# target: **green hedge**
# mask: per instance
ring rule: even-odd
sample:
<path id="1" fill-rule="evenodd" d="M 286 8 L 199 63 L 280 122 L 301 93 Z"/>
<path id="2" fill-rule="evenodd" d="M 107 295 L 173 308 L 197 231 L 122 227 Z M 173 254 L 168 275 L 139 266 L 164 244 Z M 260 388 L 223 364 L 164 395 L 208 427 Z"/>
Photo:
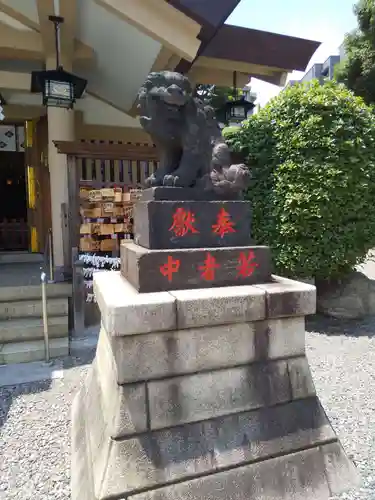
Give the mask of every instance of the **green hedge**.
<path id="1" fill-rule="evenodd" d="M 244 153 L 253 175 L 252 184 L 247 195 L 253 206 L 253 235 L 257 244 L 266 244 L 272 247 L 277 270 L 290 276 L 313 277 L 320 279 L 340 278 L 364 260 L 369 249 L 375 246 L 375 117 L 372 109 L 343 86 L 333 82 L 328 82 L 322 86 L 316 81 L 308 85 L 299 84 L 286 89 L 238 129 L 227 136 L 227 140 L 234 151 Z"/>

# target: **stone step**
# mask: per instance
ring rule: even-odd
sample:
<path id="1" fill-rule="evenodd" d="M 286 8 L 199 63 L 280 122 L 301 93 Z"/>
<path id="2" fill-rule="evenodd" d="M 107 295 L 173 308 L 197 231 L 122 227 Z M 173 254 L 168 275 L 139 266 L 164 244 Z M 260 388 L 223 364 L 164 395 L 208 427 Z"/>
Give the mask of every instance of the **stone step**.
<path id="1" fill-rule="evenodd" d="M 18 263 L 16 264 L 25 263 L 43 263 L 43 255 L 38 253 L 22 252 L 0 252 L 0 264 L 9 264 Z"/>
<path id="2" fill-rule="evenodd" d="M 2 302 L 0 304 L 0 320 L 14 319 L 19 318 L 42 318 L 42 300 L 26 300 L 24 301 Z M 68 300 L 63 298 L 52 298 L 47 301 L 47 310 L 48 316 L 68 316 Z"/>
<path id="3" fill-rule="evenodd" d="M 44 343 L 41 339 L 36 341 L 20 342 L 14 342 L 6 344 L 0 344 L 0 364 L 8 364 L 29 362 L 36 361 L 41 361 L 45 359 L 45 352 Z M 69 341 L 68 336 L 64 338 L 54 339 L 50 339 L 50 357 L 54 358 L 66 356 L 69 354 Z"/>
<path id="4" fill-rule="evenodd" d="M 0 344 L 4 343 L 19 342 L 24 342 L 36 340 L 43 340 L 43 322 L 41 318 L 35 318 L 31 317 L 29 318 L 11 319 L 0 321 Z M 48 318 L 48 332 L 50 338 L 56 338 L 68 336 L 69 331 L 68 324 L 68 316 L 53 316 Z"/>
<path id="5" fill-rule="evenodd" d="M 24 286 L 0 286 L 0 302 L 7 302 L 29 300 L 35 299 L 41 301 L 42 293 L 41 285 L 26 285 Z M 50 298 L 55 298 L 70 297 L 72 294 L 72 285 L 69 283 L 52 283 L 46 285 L 47 297 Z"/>

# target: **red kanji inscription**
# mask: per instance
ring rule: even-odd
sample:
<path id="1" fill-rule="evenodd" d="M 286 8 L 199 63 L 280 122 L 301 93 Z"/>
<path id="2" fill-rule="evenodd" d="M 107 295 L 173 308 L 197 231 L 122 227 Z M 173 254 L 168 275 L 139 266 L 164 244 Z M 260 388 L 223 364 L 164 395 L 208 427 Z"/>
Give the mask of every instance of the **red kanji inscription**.
<path id="1" fill-rule="evenodd" d="M 237 267 L 238 272 L 238 276 L 247 277 L 251 276 L 254 272 L 257 267 L 258 267 L 258 263 L 255 262 L 255 255 L 253 251 L 249 251 L 246 257 L 245 252 L 241 252 L 238 260 L 239 264 Z"/>
<path id="2" fill-rule="evenodd" d="M 198 267 L 201 272 L 202 270 L 201 277 L 207 281 L 213 281 L 215 278 L 215 270 L 221 267 L 216 263 L 216 259 L 209 253 L 206 253 L 206 258 L 203 265 Z"/>
<path id="3" fill-rule="evenodd" d="M 231 217 L 229 213 L 223 208 L 222 207 L 218 214 L 217 219 L 217 223 L 212 226 L 213 232 L 217 234 L 222 238 L 223 238 L 225 234 L 230 233 L 235 233 L 236 231 L 234 227 L 235 224 L 230 220 Z"/>
<path id="4" fill-rule="evenodd" d="M 169 230 L 174 232 L 175 236 L 179 237 L 183 237 L 189 232 L 194 234 L 198 234 L 200 232 L 194 227 L 195 219 L 195 214 L 180 207 L 176 209 L 175 213 L 173 215 L 173 223 Z"/>
<path id="5" fill-rule="evenodd" d="M 161 266 L 160 267 L 160 271 L 163 276 L 167 277 L 168 281 L 172 283 L 173 274 L 178 272 L 180 267 L 180 260 L 176 259 L 174 260 L 172 256 L 168 256 L 168 258 L 167 263 Z"/>

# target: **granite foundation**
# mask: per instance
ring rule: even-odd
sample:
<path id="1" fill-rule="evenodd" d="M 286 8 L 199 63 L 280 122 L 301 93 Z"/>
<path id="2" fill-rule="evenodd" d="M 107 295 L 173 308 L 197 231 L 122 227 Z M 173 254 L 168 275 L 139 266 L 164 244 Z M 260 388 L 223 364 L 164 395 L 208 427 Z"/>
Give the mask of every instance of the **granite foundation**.
<path id="1" fill-rule="evenodd" d="M 272 276 L 267 283 L 237 286 L 163 291 L 155 293 L 139 293 L 119 272 L 108 272 L 95 274 L 94 288 L 103 321 L 95 359 L 83 386 L 74 401 L 72 420 L 72 500 L 109 500 L 120 499 L 155 500 L 323 500 L 357 484 L 358 476 L 355 467 L 346 455 L 317 397 L 305 353 L 305 332 L 304 317 L 315 312 L 316 292 L 313 286 Z"/>

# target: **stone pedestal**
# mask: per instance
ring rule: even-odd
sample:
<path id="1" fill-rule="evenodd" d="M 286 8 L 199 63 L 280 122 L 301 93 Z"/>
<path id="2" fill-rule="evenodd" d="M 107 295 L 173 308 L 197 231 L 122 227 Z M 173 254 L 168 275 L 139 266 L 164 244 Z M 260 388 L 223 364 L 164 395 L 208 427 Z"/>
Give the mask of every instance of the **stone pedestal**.
<path id="1" fill-rule="evenodd" d="M 94 287 L 102 317 L 102 325 L 95 361 L 73 405 L 72 484 L 72 500 L 103 500 L 132 498 L 139 500 L 204 500 L 268 500 L 272 499 L 317 500 L 326 499 L 355 484 L 358 479 L 354 467 L 345 454 L 317 398 L 305 353 L 304 316 L 315 312 L 315 287 L 272 276 L 271 283 L 259 285 L 139 294 L 118 272 L 95 274 Z"/>
<path id="2" fill-rule="evenodd" d="M 270 248 L 263 246 L 231 247 L 221 248 L 206 248 L 171 250 L 149 250 L 133 243 L 127 243 L 121 247 L 121 270 L 125 278 L 141 293 L 163 291 L 188 288 L 199 288 L 246 285 L 271 281 L 271 261 Z"/>
<path id="3" fill-rule="evenodd" d="M 269 281 L 271 277 L 271 255 L 268 247 L 253 245 L 250 233 L 251 212 L 249 203 L 244 201 L 201 200 L 202 193 L 193 189 L 153 188 L 144 192 L 134 211 L 134 243 L 123 245 L 121 251 L 121 269 L 124 277 L 141 293 L 185 289 L 247 285 Z M 176 192 L 180 197 L 180 201 L 175 200 Z"/>
<path id="4" fill-rule="evenodd" d="M 251 244 L 250 229 L 251 216 L 249 203 L 244 201 L 156 201 L 145 202 L 141 201 L 135 205 L 134 216 L 135 225 L 134 230 L 134 242 L 149 249 L 172 249 L 206 247 L 242 246 Z"/>
<path id="5" fill-rule="evenodd" d="M 94 278 L 94 290 L 101 313 L 102 325 L 95 359 L 81 390 L 74 400 L 72 422 L 72 500 L 110 500 L 119 499 L 154 500 L 324 500 L 358 483 L 356 469 L 345 454 L 317 398 L 305 353 L 305 333 L 304 316 L 315 312 L 316 294 L 314 286 L 281 278 L 271 274 L 270 253 L 267 247 L 252 246 L 245 230 L 234 247 L 229 239 L 219 244 L 221 233 L 206 234 L 214 224 L 209 218 L 223 210 L 230 214 L 232 205 L 247 213 L 249 208 L 241 202 L 200 201 L 182 189 L 181 196 L 187 203 L 164 200 L 169 191 L 162 188 L 146 192 L 135 214 L 138 239 L 146 246 L 130 243 L 122 244 L 121 271 L 97 273 Z M 195 241 L 195 249 L 187 241 L 182 249 L 175 247 L 169 232 L 174 223 L 169 220 L 180 209 L 195 216 L 189 219 L 188 230 L 178 238 L 190 238 L 191 228 L 206 227 L 204 234 Z M 149 204 L 173 202 L 173 209 L 153 204 L 166 216 L 149 222 L 155 212 Z M 234 225 L 221 227 L 240 227 L 250 219 L 226 218 Z M 202 241 L 212 244 L 205 249 Z"/>

